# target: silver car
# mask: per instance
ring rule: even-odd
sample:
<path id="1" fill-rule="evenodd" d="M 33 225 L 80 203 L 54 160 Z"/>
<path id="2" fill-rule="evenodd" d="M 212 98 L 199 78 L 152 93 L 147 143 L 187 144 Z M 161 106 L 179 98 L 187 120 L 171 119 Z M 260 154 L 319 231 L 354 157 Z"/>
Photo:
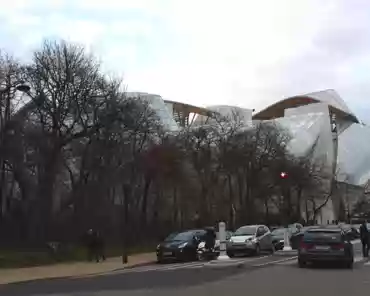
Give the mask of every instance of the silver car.
<path id="1" fill-rule="evenodd" d="M 274 252 L 274 247 L 272 241 L 272 236 L 270 231 L 268 227 L 264 225 L 250 225 L 246 226 L 243 226 L 235 231 L 230 239 L 227 244 L 227 253 L 229 257 L 233 257 L 238 254 L 249 254 L 251 253 L 257 255 L 262 251 Z"/>

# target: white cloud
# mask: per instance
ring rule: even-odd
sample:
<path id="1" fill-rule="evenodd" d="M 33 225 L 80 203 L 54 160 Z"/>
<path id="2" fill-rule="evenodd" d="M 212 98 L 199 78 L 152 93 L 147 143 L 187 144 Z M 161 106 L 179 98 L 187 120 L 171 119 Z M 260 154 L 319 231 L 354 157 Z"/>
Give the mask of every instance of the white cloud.
<path id="1" fill-rule="evenodd" d="M 261 108 L 266 104 L 279 99 L 283 96 L 326 88 L 336 88 L 353 109 L 366 102 L 364 98 L 370 94 L 370 88 L 363 88 L 367 78 L 367 67 L 370 63 L 370 4 L 365 0 L 300 0 L 201 0 L 176 1 L 172 0 L 64 0 L 54 1 L 32 0 L 13 0 L 11 5 L 4 5 L 6 12 L 0 12 L 0 21 L 8 25 L 0 27 L 0 38 L 5 33 L 25 32 L 24 37 L 16 39 L 18 43 L 12 46 L 15 52 L 19 51 L 19 43 L 24 51 L 40 42 L 43 37 L 56 36 L 84 44 L 96 51 L 103 60 L 105 69 L 124 74 L 129 89 L 159 93 L 166 98 L 202 105 L 228 103 L 246 107 Z M 357 90 L 361 86 L 364 91 Z"/>

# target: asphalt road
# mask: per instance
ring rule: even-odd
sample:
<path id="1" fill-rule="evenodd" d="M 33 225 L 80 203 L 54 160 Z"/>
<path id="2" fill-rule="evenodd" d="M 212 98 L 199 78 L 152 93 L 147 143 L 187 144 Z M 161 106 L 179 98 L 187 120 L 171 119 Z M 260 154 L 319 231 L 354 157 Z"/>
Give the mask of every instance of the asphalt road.
<path id="1" fill-rule="evenodd" d="M 235 296 L 248 294 L 261 296 L 268 295 L 313 295 L 317 296 L 321 295 L 330 296 L 367 295 L 370 291 L 370 262 L 364 260 L 357 252 L 355 260 L 355 266 L 353 270 L 343 269 L 337 266 L 319 266 L 302 269 L 298 268 L 295 256 L 288 257 L 270 256 L 258 258 L 246 258 L 236 259 L 233 264 L 215 265 L 210 264 L 204 265 L 198 263 L 161 265 L 150 266 L 129 270 L 124 270 L 96 277 L 36 281 L 24 283 L 0 286 L 0 295 L 19 295 L 90 296 L 143 295 L 161 296 L 172 295 L 190 295 L 195 296 L 206 295 Z"/>

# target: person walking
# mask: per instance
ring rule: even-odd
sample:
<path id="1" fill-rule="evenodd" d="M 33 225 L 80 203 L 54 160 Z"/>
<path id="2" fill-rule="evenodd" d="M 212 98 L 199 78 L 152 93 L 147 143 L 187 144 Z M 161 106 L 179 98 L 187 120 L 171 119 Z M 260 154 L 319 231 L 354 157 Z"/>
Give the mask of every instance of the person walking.
<path id="1" fill-rule="evenodd" d="M 101 258 L 104 262 L 106 260 L 105 253 L 105 243 L 104 239 L 99 231 L 98 233 L 97 231 L 96 236 L 96 241 L 97 255 L 96 253 L 97 262 L 101 261 L 100 260 Z"/>
<path id="2" fill-rule="evenodd" d="M 86 244 L 88 261 L 92 261 L 93 259 L 96 255 L 96 243 L 95 234 L 92 228 L 87 231 L 86 238 Z"/>
<path id="3" fill-rule="evenodd" d="M 362 245 L 363 258 L 364 257 L 368 257 L 369 253 L 369 247 L 370 249 L 369 242 L 370 238 L 369 233 L 369 231 L 367 227 L 367 221 L 365 220 L 360 227 L 360 237 Z"/>

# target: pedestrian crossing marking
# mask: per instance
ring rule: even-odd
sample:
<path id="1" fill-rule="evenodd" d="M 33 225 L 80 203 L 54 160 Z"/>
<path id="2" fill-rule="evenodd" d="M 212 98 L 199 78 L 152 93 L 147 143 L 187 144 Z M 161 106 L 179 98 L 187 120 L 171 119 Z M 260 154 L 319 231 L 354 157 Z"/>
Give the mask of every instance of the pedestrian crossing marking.
<path id="1" fill-rule="evenodd" d="M 370 266 L 370 261 L 369 260 L 365 262 L 364 265 L 365 266 Z"/>

